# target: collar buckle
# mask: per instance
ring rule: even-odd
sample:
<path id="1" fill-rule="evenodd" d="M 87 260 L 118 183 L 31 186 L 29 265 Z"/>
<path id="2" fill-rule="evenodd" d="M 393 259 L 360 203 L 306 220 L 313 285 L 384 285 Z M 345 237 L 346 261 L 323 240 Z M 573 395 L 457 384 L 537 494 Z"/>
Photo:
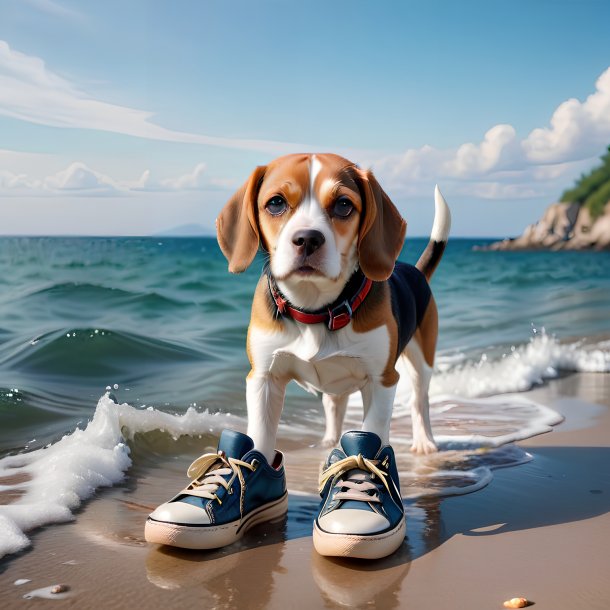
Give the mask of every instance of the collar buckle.
<path id="1" fill-rule="evenodd" d="M 328 325 L 329 330 L 334 331 L 342 328 L 348 325 L 352 318 L 353 311 L 347 299 L 332 309 L 328 309 L 329 318 Z"/>

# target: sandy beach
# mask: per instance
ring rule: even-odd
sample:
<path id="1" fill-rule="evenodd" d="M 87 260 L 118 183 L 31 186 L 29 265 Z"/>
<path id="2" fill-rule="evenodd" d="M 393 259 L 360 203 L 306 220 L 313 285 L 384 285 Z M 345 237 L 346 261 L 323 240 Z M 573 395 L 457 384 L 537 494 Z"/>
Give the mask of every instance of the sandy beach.
<path id="1" fill-rule="evenodd" d="M 496 471 L 488 487 L 467 495 L 407 502 L 408 536 L 400 550 L 389 558 L 375 562 L 331 560 L 318 556 L 312 548 L 311 525 L 317 502 L 310 496 L 292 495 L 288 519 L 256 528 L 235 546 L 212 552 L 188 552 L 147 545 L 142 538 L 145 516 L 178 486 L 190 456 L 179 456 L 163 469 L 146 462 L 131 470 L 124 484 L 97 492 L 96 500 L 85 504 L 72 523 L 44 528 L 33 533 L 32 547 L 18 555 L 6 556 L 0 563 L 0 592 L 4 608 L 58 606 L 89 608 L 131 607 L 164 608 L 185 604 L 213 608 L 317 608 L 352 607 L 461 609 L 501 608 L 503 600 L 524 595 L 541 608 L 608 608 L 610 604 L 610 514 L 610 376 L 582 373 L 562 377 L 526 394 L 560 412 L 566 419 L 551 432 L 520 443 L 533 458 L 529 463 Z M 60 583 L 69 586 L 69 592 L 51 600 L 27 597 L 31 592 Z M 296 448 L 285 447 L 290 455 Z"/>

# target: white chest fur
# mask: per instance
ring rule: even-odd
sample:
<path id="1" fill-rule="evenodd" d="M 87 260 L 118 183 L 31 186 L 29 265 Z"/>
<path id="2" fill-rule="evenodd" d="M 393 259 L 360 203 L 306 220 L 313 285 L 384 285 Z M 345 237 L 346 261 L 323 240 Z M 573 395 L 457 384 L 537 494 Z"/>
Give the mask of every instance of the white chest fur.
<path id="1" fill-rule="evenodd" d="M 359 390 L 369 379 L 377 379 L 382 373 L 387 363 L 389 352 L 389 334 L 386 326 L 382 326 L 363 333 L 355 333 L 350 325 L 335 332 L 328 331 L 322 324 L 308 325 L 290 321 L 286 325 L 286 331 L 271 333 L 254 328 L 250 334 L 250 349 L 253 360 L 255 374 L 270 374 L 278 378 L 293 379 L 308 391 L 338 395 Z"/>

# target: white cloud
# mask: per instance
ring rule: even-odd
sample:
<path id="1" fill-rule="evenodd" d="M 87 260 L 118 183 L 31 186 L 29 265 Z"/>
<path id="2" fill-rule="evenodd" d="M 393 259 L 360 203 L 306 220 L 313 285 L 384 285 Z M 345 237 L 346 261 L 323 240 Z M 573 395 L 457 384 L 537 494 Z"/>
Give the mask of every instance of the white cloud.
<path id="1" fill-rule="evenodd" d="M 80 196 L 87 196 L 120 194 L 124 189 L 109 177 L 90 168 L 82 162 L 74 162 L 64 169 L 48 176 L 40 178 L 23 173 L 15 173 L 4 169 L 0 170 L 0 196 L 53 196 L 58 194 Z"/>
<path id="2" fill-rule="evenodd" d="M 457 177 L 465 177 L 483 175 L 490 171 L 511 167 L 519 160 L 520 150 L 515 129 L 511 125 L 499 124 L 488 130 L 480 144 L 466 143 L 458 148 L 454 157 L 445 163 L 445 171 Z"/>
<path id="3" fill-rule="evenodd" d="M 73 83 L 58 75 L 46 66 L 42 59 L 13 50 L 6 41 L 0 40 L 0 115 L 33 123 L 56 127 L 89 129 L 117 133 L 147 139 L 200 144 L 234 149 L 262 151 L 272 154 L 280 154 L 309 148 L 299 144 L 253 139 L 235 139 L 182 132 L 166 129 L 152 122 L 153 113 L 95 99 Z"/>
<path id="4" fill-rule="evenodd" d="M 464 143 L 456 149 L 442 150 L 429 146 L 408 150 L 403 153 L 379 158 L 370 163 L 384 185 L 400 196 L 420 195 L 429 192 L 430 183 L 438 182 L 450 186 L 456 193 L 489 199 L 522 199 L 536 197 L 556 197 L 577 174 L 591 166 L 610 141 L 610 67 L 596 81 L 596 91 L 583 102 L 573 99 L 561 103 L 551 116 L 550 126 L 532 130 L 525 138 L 520 139 L 513 125 L 500 124 L 489 129 L 480 143 Z"/>
<path id="5" fill-rule="evenodd" d="M 32 180 L 25 174 L 16 174 L 7 170 L 0 170 L 0 195 L 4 190 L 16 191 L 20 191 L 40 188 L 41 184 L 40 181 Z"/>
<path id="6" fill-rule="evenodd" d="M 149 169 L 146 169 L 138 180 L 132 183 L 128 182 L 124 183 L 126 188 L 137 191 L 158 190 L 158 188 L 156 188 L 156 184 L 153 184 L 151 177 L 151 173 Z"/>
<path id="7" fill-rule="evenodd" d="M 532 130 L 525 138 L 520 138 L 512 125 L 500 124 L 489 129 L 479 143 L 468 142 L 454 149 L 440 149 L 427 145 L 420 148 L 366 160 L 363 153 L 353 159 L 372 166 L 384 187 L 394 198 L 429 195 L 432 184 L 438 182 L 447 190 L 466 196 L 488 199 L 508 199 L 555 198 L 580 173 L 593 165 L 610 140 L 610 67 L 596 81 L 596 91 L 581 102 L 573 99 L 560 104 L 552 114 L 549 126 Z M 198 163 L 189 172 L 173 177 L 156 177 L 148 169 L 135 181 L 116 180 L 78 163 L 50 176 L 40 172 L 23 171 L 23 166 L 41 165 L 43 156 L 0 150 L 0 194 L 17 194 L 28 190 L 39 196 L 56 190 L 68 194 L 75 191 L 102 194 L 127 194 L 138 191 L 156 192 L 202 190 L 230 190 L 242 183 L 243 176 L 221 179 L 207 175 L 205 163 Z M 106 119 L 116 127 L 122 121 L 134 120 L 125 130 L 165 130 L 148 122 L 150 115 L 136 110 L 110 105 L 83 97 L 84 106 L 78 110 L 79 93 L 67 82 L 46 69 L 40 60 L 15 53 L 0 41 L 0 113 L 7 113 L 7 100 L 12 94 L 6 92 L 7 66 L 2 59 L 2 52 L 14 55 L 13 73 L 19 75 L 19 83 L 30 82 L 34 98 L 42 91 L 59 95 L 67 114 L 62 120 L 59 111 L 53 115 L 57 121 L 63 120 L 72 127 L 79 123 L 92 125 L 96 116 L 89 111 L 101 107 L 99 120 L 102 124 Z M 44 106 L 39 97 L 25 106 L 31 114 L 43 111 Z M 66 111 L 68 100 L 76 106 L 73 115 Z M 172 137 L 205 137 L 169 132 Z M 52 100 L 46 107 L 54 108 Z"/>
<path id="8" fill-rule="evenodd" d="M 146 169 L 137 180 L 117 180 L 91 168 L 82 162 L 78 161 L 59 171 L 41 178 L 27 174 L 0 168 L 0 196 L 28 195 L 33 196 L 51 196 L 59 194 L 74 196 L 99 195 L 112 195 L 123 196 L 138 192 L 180 192 L 202 190 L 230 190 L 237 187 L 234 181 L 207 175 L 205 163 L 199 163 L 191 170 L 184 174 L 159 180 L 154 178 L 150 170 Z M 0 151 L 0 165 L 2 161 L 3 152 L 8 159 L 11 151 Z"/>
<path id="9" fill-rule="evenodd" d="M 532 162 L 545 163 L 552 163 L 589 157 L 596 153 L 610 141 L 610 67 L 601 74 L 596 83 L 596 91 L 583 102 L 574 99 L 570 99 L 560 104 L 551 117 L 550 127 L 534 129 L 523 142 L 523 148 L 527 158 Z"/>
<path id="10" fill-rule="evenodd" d="M 206 163 L 200 163 L 195 166 L 191 172 L 175 179 L 169 179 L 164 181 L 163 183 L 170 188 L 178 190 L 197 190 L 206 186 Z"/>
<path id="11" fill-rule="evenodd" d="M 65 169 L 52 176 L 45 178 L 43 182 L 43 188 L 53 191 L 77 191 L 81 195 L 85 190 L 90 194 L 94 194 L 109 193 L 118 190 L 116 185 L 112 179 L 102 174 L 91 169 L 81 162 L 75 162 Z"/>
<path id="12" fill-rule="evenodd" d="M 145 170 L 139 179 L 135 182 L 125 182 L 121 185 L 130 190 L 155 192 L 160 191 L 176 191 L 199 190 L 207 189 L 214 185 L 213 180 L 209 179 L 206 173 L 206 163 L 198 163 L 192 170 L 185 174 L 177 177 L 172 177 L 159 180 L 154 177 L 149 169 Z"/>

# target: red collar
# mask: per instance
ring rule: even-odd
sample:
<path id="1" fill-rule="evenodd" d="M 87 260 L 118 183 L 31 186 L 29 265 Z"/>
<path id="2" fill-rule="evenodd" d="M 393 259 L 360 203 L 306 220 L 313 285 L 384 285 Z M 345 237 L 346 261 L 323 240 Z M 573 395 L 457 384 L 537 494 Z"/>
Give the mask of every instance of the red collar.
<path id="1" fill-rule="evenodd" d="M 371 289 L 373 282 L 358 269 L 354 274 L 337 300 L 331 304 L 319 310 L 311 312 L 294 307 L 281 292 L 271 274 L 267 272 L 269 289 L 279 315 L 292 317 L 296 321 L 309 324 L 325 323 L 330 331 L 334 331 L 344 327 L 351 321 L 354 313 L 364 301 Z"/>

